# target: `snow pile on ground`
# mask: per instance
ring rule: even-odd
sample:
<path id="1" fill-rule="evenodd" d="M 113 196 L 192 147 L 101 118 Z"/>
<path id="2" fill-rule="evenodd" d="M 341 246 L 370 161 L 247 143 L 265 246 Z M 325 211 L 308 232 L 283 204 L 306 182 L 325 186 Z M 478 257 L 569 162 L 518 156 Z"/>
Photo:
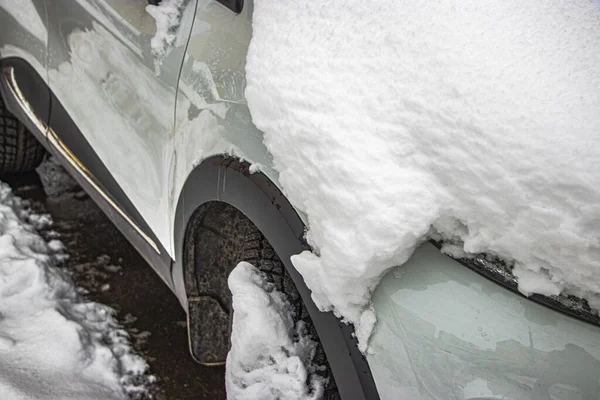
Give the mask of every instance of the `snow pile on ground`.
<path id="1" fill-rule="evenodd" d="M 305 333 L 301 323 L 295 324 L 292 315 L 292 309 L 284 294 L 280 293 L 262 276 L 261 272 L 249 263 L 241 262 L 230 274 L 228 284 L 232 293 L 234 314 L 231 341 L 232 346 L 226 361 L 226 387 L 228 400 L 285 400 L 318 399 L 323 395 L 324 383 L 314 372 L 315 367 L 311 364 L 316 345 Z"/>
<path id="2" fill-rule="evenodd" d="M 126 332 L 119 327 L 113 316 L 114 310 L 101 304 L 86 301 L 79 296 L 69 277 L 55 266 L 63 254 L 59 253 L 63 247 L 59 241 L 45 242 L 28 222 L 39 224 L 42 219 L 28 213 L 22 206 L 20 199 L 13 196 L 9 187 L 0 182 L 0 398 L 13 400 L 26 399 L 94 399 L 98 400 L 136 398 L 145 393 L 144 383 L 152 378 L 143 375 L 148 367 L 145 361 L 133 353 Z"/>
<path id="3" fill-rule="evenodd" d="M 442 0 L 329 1 L 255 0 L 253 35 L 247 61 L 247 100 L 256 126 L 265 132 L 264 142 L 273 155 L 282 185 L 292 203 L 308 215 L 307 239 L 314 250 L 293 257 L 293 263 L 304 277 L 320 309 L 332 310 L 356 324 L 363 351 L 375 318 L 369 307 L 370 294 L 386 270 L 407 260 L 416 246 L 434 231 L 461 244 L 468 253 L 486 252 L 515 262 L 521 291 L 553 294 L 565 290 L 585 296 L 599 308 L 600 268 L 600 4 L 596 1 L 508 0 L 491 2 Z"/>
<path id="4" fill-rule="evenodd" d="M 177 36 L 177 28 L 179 27 L 183 10 L 188 0 L 163 0 L 157 5 L 146 5 L 146 11 L 155 19 L 156 25 L 156 32 L 154 36 L 151 40 L 151 47 L 152 53 L 155 58 L 155 71 L 158 75 L 163 60 L 173 47 Z"/>

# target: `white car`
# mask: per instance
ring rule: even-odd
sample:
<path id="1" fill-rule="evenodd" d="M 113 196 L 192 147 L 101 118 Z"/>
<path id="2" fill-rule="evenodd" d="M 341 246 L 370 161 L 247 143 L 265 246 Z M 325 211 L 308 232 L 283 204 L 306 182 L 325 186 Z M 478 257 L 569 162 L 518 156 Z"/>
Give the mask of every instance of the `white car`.
<path id="1" fill-rule="evenodd" d="M 519 294 L 509 267 L 486 257 L 456 261 L 440 253 L 433 242 L 423 245 L 405 266 L 402 280 L 388 274 L 377 289 L 373 302 L 379 321 L 366 356 L 358 350 L 352 327 L 340 322 L 333 314 L 320 312 L 312 301 L 309 290 L 289 258 L 308 248 L 304 239 L 305 219 L 282 194 L 270 155 L 262 141 L 262 133 L 253 124 L 244 96 L 246 55 L 252 32 L 252 0 L 170 0 L 147 11 L 149 0 L 0 0 L 0 170 L 6 174 L 34 169 L 44 156 L 44 148 L 61 162 L 170 287 L 187 312 L 191 354 L 198 362 L 208 365 L 223 365 L 229 348 L 231 299 L 226 276 L 239 261 L 249 261 L 264 271 L 297 308 L 296 318 L 308 322 L 313 338 L 320 340 L 316 360 L 327 367 L 321 374 L 330 378 L 325 399 L 600 399 L 600 318 L 579 298 L 533 296 L 527 299 Z"/>

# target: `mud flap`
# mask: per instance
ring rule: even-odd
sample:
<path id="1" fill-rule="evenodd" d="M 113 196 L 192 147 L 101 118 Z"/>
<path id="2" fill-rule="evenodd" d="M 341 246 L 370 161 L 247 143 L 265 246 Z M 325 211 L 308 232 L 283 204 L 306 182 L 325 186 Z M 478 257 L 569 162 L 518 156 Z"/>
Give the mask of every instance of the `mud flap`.
<path id="1" fill-rule="evenodd" d="M 191 353 L 193 358 L 199 363 L 206 366 L 215 366 L 224 365 L 226 360 L 230 345 L 230 333 L 231 327 L 229 314 L 223 308 L 217 300 L 209 296 L 188 297 L 188 333 Z"/>

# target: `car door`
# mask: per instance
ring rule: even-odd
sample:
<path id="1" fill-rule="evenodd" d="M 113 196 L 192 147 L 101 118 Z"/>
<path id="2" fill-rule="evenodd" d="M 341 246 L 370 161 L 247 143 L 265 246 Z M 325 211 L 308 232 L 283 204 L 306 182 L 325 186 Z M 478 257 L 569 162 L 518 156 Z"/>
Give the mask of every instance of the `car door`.
<path id="1" fill-rule="evenodd" d="M 150 232 L 145 232 L 171 253 L 171 222 L 168 216 L 168 184 L 172 169 L 173 152 L 169 143 L 172 135 L 178 76 L 183 59 L 185 46 L 192 22 L 195 0 L 178 2 L 181 18 L 174 18 L 161 32 L 175 39 L 165 44 L 164 36 L 157 35 L 157 22 L 147 11 L 148 0 L 60 0 L 52 3 L 48 8 L 49 40 L 48 74 L 50 87 L 61 106 L 53 107 L 51 120 L 58 119 L 54 110 L 64 109 L 82 136 L 67 129 L 55 129 L 56 133 L 68 145 L 69 149 L 100 183 L 106 188 L 111 186 L 110 180 L 114 179 L 118 188 L 131 203 L 143 221 L 134 221 L 140 226 L 147 225 Z M 156 35 L 154 50 L 151 42 Z M 102 165 L 92 159 L 98 157 Z M 161 9 L 150 10 L 160 14 Z"/>

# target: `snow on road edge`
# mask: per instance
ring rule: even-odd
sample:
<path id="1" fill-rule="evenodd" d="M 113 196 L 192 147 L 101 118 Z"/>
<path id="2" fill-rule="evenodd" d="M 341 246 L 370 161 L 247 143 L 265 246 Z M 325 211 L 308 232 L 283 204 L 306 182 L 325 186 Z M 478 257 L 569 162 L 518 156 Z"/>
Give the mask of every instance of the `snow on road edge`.
<path id="1" fill-rule="evenodd" d="M 234 312 L 231 339 L 231 349 L 226 360 L 226 384 L 228 400 L 315 400 L 322 397 L 325 383 L 321 377 L 313 373 L 317 367 L 312 364 L 316 345 L 304 331 L 302 323 L 294 323 L 292 308 L 284 294 L 276 290 L 254 266 L 246 262 L 240 262 L 228 277 L 228 284 L 231 291 Z"/>
<path id="2" fill-rule="evenodd" d="M 127 334 L 114 319 L 115 311 L 110 307 L 81 298 L 68 275 L 57 267 L 63 257 L 63 244 L 56 240 L 45 242 L 35 230 L 34 225 L 49 224 L 49 217 L 31 214 L 24 206 L 21 199 L 13 195 L 9 186 L 0 182 L 0 398 L 21 399 L 95 399 L 99 400 L 137 398 L 146 393 L 146 386 L 154 378 L 145 374 L 149 366 L 142 358 L 134 353 Z"/>
<path id="3" fill-rule="evenodd" d="M 261 129 L 288 199 L 309 217 L 307 239 L 313 250 L 293 257 L 292 261 L 303 276 L 319 309 L 333 311 L 355 324 L 363 352 L 376 320 L 369 297 L 383 275 L 393 266 L 403 264 L 428 235 L 435 234 L 461 244 L 466 253 L 487 253 L 515 263 L 521 291 L 549 294 L 565 291 L 586 297 L 594 307 L 600 307 L 600 95 L 600 7 L 595 0 L 569 2 L 508 0 L 495 2 L 413 1 L 345 1 L 317 2 L 282 0 L 255 0 L 253 30 L 246 68 L 248 82 L 246 95 L 254 124 Z"/>

